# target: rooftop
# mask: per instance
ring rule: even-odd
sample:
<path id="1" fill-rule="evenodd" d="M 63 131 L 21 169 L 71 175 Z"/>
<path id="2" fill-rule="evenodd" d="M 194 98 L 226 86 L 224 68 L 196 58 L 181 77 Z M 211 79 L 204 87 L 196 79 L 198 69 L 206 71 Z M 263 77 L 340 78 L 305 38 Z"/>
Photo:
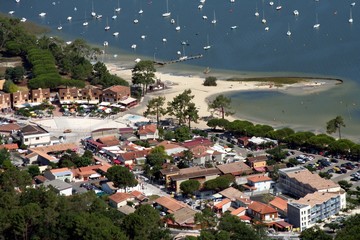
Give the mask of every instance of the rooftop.
<path id="1" fill-rule="evenodd" d="M 332 188 L 340 187 L 339 185 L 331 180 L 329 180 L 322 178 L 317 174 L 315 173 L 316 174 L 311 173 L 308 169 L 301 167 L 296 167 L 292 168 L 280 169 L 279 172 L 285 173 L 288 177 L 294 179 L 298 182 L 305 185 L 309 185 L 311 187 L 316 190 L 322 190 Z"/>
<path id="2" fill-rule="evenodd" d="M 26 125 L 25 127 L 21 128 L 21 132 L 22 132 L 24 136 L 27 135 L 42 134 L 49 133 L 47 131 L 39 126 L 35 125 Z"/>
<path id="3" fill-rule="evenodd" d="M 222 190 L 224 191 L 222 191 L 218 193 L 225 197 L 231 199 L 243 198 L 247 198 L 247 195 L 244 194 L 240 191 L 232 187 L 229 187 L 229 188 Z"/>
<path id="4" fill-rule="evenodd" d="M 14 130 L 16 131 L 20 129 L 21 128 L 20 125 L 19 125 L 15 123 L 11 123 L 7 124 L 4 124 L 0 125 L 0 132 L 10 132 Z"/>
<path id="5" fill-rule="evenodd" d="M 287 212 L 287 205 L 288 201 L 283 199 L 284 198 L 281 198 L 277 196 L 278 197 L 276 197 L 271 201 L 268 203 L 272 206 L 285 212 Z"/>
<path id="6" fill-rule="evenodd" d="M 264 175 L 263 176 L 259 175 L 255 176 L 253 176 L 247 177 L 247 180 L 252 182 L 255 183 L 268 181 L 272 181 L 273 180 L 269 177 Z"/>
<path id="7" fill-rule="evenodd" d="M 67 149 L 73 150 L 77 150 L 78 148 L 78 146 L 76 144 L 72 143 L 61 143 L 63 144 L 58 144 L 49 146 L 37 147 L 29 149 L 32 151 L 34 150 L 43 152 L 47 153 L 52 152 L 59 152 L 69 150 Z"/>
<path id="8" fill-rule="evenodd" d="M 102 137 L 98 139 L 98 143 L 99 142 L 108 146 L 115 146 L 120 144 L 120 141 L 115 137 L 117 136 L 105 136 L 107 137 Z"/>
<path id="9" fill-rule="evenodd" d="M 185 207 L 173 213 L 174 218 L 176 223 L 180 224 L 189 223 L 194 223 L 194 219 L 196 212 L 196 211 L 188 207 Z"/>
<path id="10" fill-rule="evenodd" d="M 216 175 L 220 175 L 220 171 L 218 169 L 214 168 L 203 168 L 205 169 L 200 169 L 196 171 L 191 172 L 183 174 L 181 172 L 182 168 L 180 171 L 180 174 L 178 175 L 172 176 L 171 179 L 175 181 L 183 180 L 188 179 L 200 177 Z"/>
<path id="11" fill-rule="evenodd" d="M 250 209 L 261 214 L 268 214 L 277 212 L 277 210 L 270 206 L 260 202 L 254 201 L 247 207 Z"/>
<path id="12" fill-rule="evenodd" d="M 60 191 L 67 189 L 72 188 L 72 185 L 63 181 L 56 179 L 55 180 L 49 181 L 44 182 L 43 184 L 45 187 L 52 186 L 56 189 Z"/>
<path id="13" fill-rule="evenodd" d="M 165 196 L 163 196 L 156 199 L 155 202 L 156 203 L 163 207 L 167 209 L 169 213 L 174 213 L 182 208 L 187 207 L 186 205 L 172 198 Z"/>
<path id="14" fill-rule="evenodd" d="M 222 200 L 222 201 L 215 204 L 214 207 L 218 209 L 222 209 L 222 207 L 226 204 L 230 203 L 232 201 L 230 199 L 226 198 Z"/>
<path id="15" fill-rule="evenodd" d="M 116 93 L 120 92 L 125 91 L 129 89 L 130 88 L 126 86 L 116 85 L 111 87 L 110 87 L 103 90 L 104 91 L 111 90 L 109 91 L 118 92 Z"/>
<path id="16" fill-rule="evenodd" d="M 224 174 L 228 174 L 239 175 L 243 173 L 247 173 L 252 171 L 250 167 L 244 163 L 240 161 L 239 162 L 229 163 L 230 164 L 217 165 L 216 167 Z"/>
<path id="17" fill-rule="evenodd" d="M 111 200 L 116 203 L 120 203 L 124 201 L 125 201 L 130 198 L 134 198 L 135 197 L 130 194 L 121 192 L 118 192 L 108 197 L 109 199 L 110 200 Z"/>
<path id="18" fill-rule="evenodd" d="M 236 209 L 232 211 L 231 210 L 231 214 L 236 216 L 244 211 L 246 211 L 246 208 L 244 207 L 240 207 Z"/>
<path id="19" fill-rule="evenodd" d="M 339 192 L 335 193 L 323 192 L 316 192 L 308 194 L 305 197 L 301 198 L 292 202 L 305 205 L 308 205 L 312 207 L 316 205 L 320 205 L 329 200 L 336 197 L 340 194 L 342 194 Z"/>

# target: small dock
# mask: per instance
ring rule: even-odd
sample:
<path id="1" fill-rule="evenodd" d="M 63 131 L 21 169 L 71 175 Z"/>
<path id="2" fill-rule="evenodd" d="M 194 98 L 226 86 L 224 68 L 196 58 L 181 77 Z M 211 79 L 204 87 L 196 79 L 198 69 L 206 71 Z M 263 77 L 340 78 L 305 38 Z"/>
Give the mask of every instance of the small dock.
<path id="1" fill-rule="evenodd" d="M 164 62 L 154 61 L 154 64 L 161 65 L 161 66 L 175 63 L 184 62 L 190 60 L 198 59 L 203 57 L 203 55 L 201 54 L 197 55 L 196 55 L 185 57 L 181 57 L 178 59 L 176 59 Z"/>

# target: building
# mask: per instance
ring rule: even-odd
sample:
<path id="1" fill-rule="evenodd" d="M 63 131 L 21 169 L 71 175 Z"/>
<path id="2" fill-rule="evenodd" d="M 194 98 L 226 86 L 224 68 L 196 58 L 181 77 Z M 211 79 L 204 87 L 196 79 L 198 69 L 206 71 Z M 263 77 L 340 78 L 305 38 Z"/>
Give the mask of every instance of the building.
<path id="1" fill-rule="evenodd" d="M 74 178 L 74 181 L 85 181 L 89 180 L 98 179 L 105 176 L 106 173 L 109 167 L 110 169 L 111 165 L 106 163 L 101 164 L 103 165 L 95 165 L 77 168 L 72 170 Z"/>
<path id="2" fill-rule="evenodd" d="M 21 126 L 19 124 L 15 123 L 10 123 L 8 124 L 4 124 L 0 125 L 0 135 L 10 136 L 11 134 L 16 132 L 21 129 Z"/>
<path id="3" fill-rule="evenodd" d="M 76 144 L 70 143 L 64 143 L 60 144 L 46 146 L 38 147 L 28 149 L 27 155 L 25 155 L 24 159 L 27 163 L 32 164 L 36 163 L 40 165 L 48 165 L 52 162 L 53 163 L 57 163 L 59 159 L 55 157 L 55 155 L 63 152 L 69 150 L 73 151 L 77 151 L 78 146 Z"/>
<path id="4" fill-rule="evenodd" d="M 302 231 L 314 225 L 318 221 L 328 218 L 336 214 L 343 208 L 345 208 L 346 204 L 346 192 L 315 192 L 308 194 L 303 198 L 288 203 L 287 207 L 288 217 L 289 223 L 298 228 Z"/>
<path id="5" fill-rule="evenodd" d="M 116 136 L 105 136 L 107 137 L 102 137 L 98 139 L 97 138 L 97 142 L 98 142 L 108 147 L 113 146 L 117 146 L 121 143 L 120 142 Z"/>
<path id="6" fill-rule="evenodd" d="M 215 204 L 214 207 L 215 211 L 222 213 L 225 213 L 231 206 L 232 201 L 230 199 L 226 198 L 221 201 Z"/>
<path id="7" fill-rule="evenodd" d="M 70 196 L 72 195 L 72 185 L 63 181 L 62 181 L 58 179 L 54 179 L 56 180 L 46 181 L 42 184 L 42 185 L 46 187 L 50 187 L 50 186 L 54 188 L 55 190 L 59 195 Z"/>
<path id="8" fill-rule="evenodd" d="M 37 125 L 26 125 L 25 127 L 21 128 L 22 129 L 18 132 L 20 137 L 21 143 L 30 147 L 45 146 L 51 144 L 50 133 L 43 128 Z"/>
<path id="9" fill-rule="evenodd" d="M 273 200 L 269 202 L 269 205 L 275 208 L 278 212 L 280 214 L 283 216 L 287 216 L 287 207 L 288 201 L 280 197 L 276 196 Z"/>
<path id="10" fill-rule="evenodd" d="M 225 175 L 228 174 L 233 174 L 231 175 L 236 176 L 253 173 L 250 167 L 243 162 L 240 161 L 232 163 L 220 165 L 215 166 Z"/>
<path id="11" fill-rule="evenodd" d="M 247 157 L 246 162 L 247 160 L 247 164 L 253 169 L 258 172 L 266 172 L 267 160 L 268 160 L 267 156 L 263 155 L 261 156 L 251 157 Z"/>
<path id="12" fill-rule="evenodd" d="M 117 156 L 117 160 L 118 160 L 124 165 L 130 166 L 134 164 L 141 165 L 141 164 L 145 164 L 146 158 L 146 157 L 150 152 L 150 150 L 136 150 L 138 151 L 133 151 L 129 152 L 121 153 Z"/>
<path id="13" fill-rule="evenodd" d="M 60 89 L 58 91 L 58 97 L 61 104 L 69 104 L 79 99 L 79 89 L 74 87 L 70 88 L 66 88 Z"/>
<path id="14" fill-rule="evenodd" d="M 17 108 L 22 107 L 23 104 L 25 104 L 29 103 L 30 98 L 29 93 L 28 91 L 18 91 L 13 93 L 12 94 L 12 108 Z"/>
<path id="15" fill-rule="evenodd" d="M 11 110 L 11 94 L 2 92 L 0 92 L 0 108 L 1 112 L 5 112 Z"/>
<path id="16" fill-rule="evenodd" d="M 161 176 L 165 181 L 165 185 L 167 188 L 170 187 L 171 179 L 171 177 L 176 175 L 180 174 L 180 169 L 175 165 L 168 164 L 164 164 L 161 170 L 160 169 Z"/>
<path id="17" fill-rule="evenodd" d="M 159 132 L 156 125 L 154 124 L 150 124 L 148 125 L 140 126 L 138 130 L 139 139 L 142 140 L 154 140 L 159 138 Z"/>
<path id="18" fill-rule="evenodd" d="M 260 202 L 254 201 L 248 207 L 247 214 L 253 218 L 253 221 L 268 222 L 275 220 L 278 218 L 278 214 L 277 210 L 270 206 Z"/>
<path id="19" fill-rule="evenodd" d="M 101 129 L 97 129 L 91 132 L 91 136 L 93 139 L 97 139 L 103 137 L 114 136 L 118 139 L 120 135 L 119 133 L 119 129 L 115 128 L 99 128 Z"/>
<path id="20" fill-rule="evenodd" d="M 207 168 L 194 167 L 190 168 L 180 169 L 180 173 L 178 175 L 172 176 L 170 178 L 172 182 L 171 185 L 173 189 L 177 192 L 180 192 L 180 184 L 185 181 L 192 179 L 199 181 L 202 185 L 206 181 L 214 179 L 220 176 L 220 171 L 216 168 Z"/>
<path id="21" fill-rule="evenodd" d="M 164 146 L 165 150 L 165 151 L 169 156 L 180 153 L 188 149 L 176 143 L 168 141 L 162 141 L 156 146 Z"/>
<path id="22" fill-rule="evenodd" d="M 56 180 L 67 181 L 71 182 L 72 181 L 74 176 L 73 177 L 73 172 L 68 168 L 61 168 L 57 169 L 53 169 L 45 171 L 44 174 L 45 177 L 50 180 Z"/>
<path id="23" fill-rule="evenodd" d="M 244 187 L 254 194 L 257 193 L 262 193 L 269 192 L 269 191 L 271 188 L 273 183 L 274 183 L 270 177 L 263 175 L 258 175 L 254 176 L 251 176 L 247 177 L 247 183 L 243 185 Z"/>
<path id="24" fill-rule="evenodd" d="M 110 87 L 103 90 L 102 101 L 107 102 L 113 103 L 117 103 L 130 97 L 130 87 L 126 86 L 117 85 Z"/>
<path id="25" fill-rule="evenodd" d="M 138 205 L 138 203 L 146 199 L 146 198 L 141 192 L 137 191 L 133 191 L 128 193 L 122 192 L 118 192 L 110 196 L 109 197 L 109 205 L 115 208 L 120 208 L 126 205 L 127 205 L 128 202 L 132 202 L 136 205 Z"/>
<path id="26" fill-rule="evenodd" d="M 103 91 L 100 89 L 94 86 L 89 85 L 84 88 L 79 90 L 79 99 L 80 99 L 89 103 L 90 104 L 96 104 L 100 102 L 102 97 Z"/>
<path id="27" fill-rule="evenodd" d="M 190 149 L 193 155 L 193 163 L 197 165 L 203 165 L 207 162 L 212 161 L 212 155 L 208 152 L 209 148 L 209 147 L 201 145 L 197 145 L 199 146 L 195 146 Z"/>
<path id="28" fill-rule="evenodd" d="M 341 191 L 341 187 L 336 183 L 333 182 L 333 181 L 322 178 L 316 173 L 312 173 L 307 169 L 303 167 L 293 167 L 291 168 L 279 169 L 279 175 L 278 186 L 283 192 L 299 198 L 303 197 L 310 193 L 318 192 L 337 192 Z"/>
<path id="29" fill-rule="evenodd" d="M 45 89 L 39 88 L 37 89 L 32 89 L 31 92 L 31 99 L 32 103 L 41 103 L 45 101 L 49 102 L 50 100 L 50 89 Z"/>

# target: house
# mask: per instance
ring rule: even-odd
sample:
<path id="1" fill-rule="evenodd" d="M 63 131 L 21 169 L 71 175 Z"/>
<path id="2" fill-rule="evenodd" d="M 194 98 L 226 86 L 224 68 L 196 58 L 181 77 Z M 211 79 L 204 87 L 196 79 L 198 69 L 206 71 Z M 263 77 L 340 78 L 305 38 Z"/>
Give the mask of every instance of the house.
<path id="1" fill-rule="evenodd" d="M 134 164 L 139 165 L 145 164 L 146 158 L 146 157 L 150 152 L 149 148 L 145 150 L 140 150 L 122 153 L 121 153 L 117 156 L 117 160 L 119 160 L 123 165 L 130 166 Z"/>
<path id="2" fill-rule="evenodd" d="M 23 107 L 23 105 L 28 103 L 30 102 L 30 98 L 29 93 L 28 91 L 18 91 L 13 93 L 12 94 L 12 98 L 11 102 L 12 108 L 19 108 Z"/>
<path id="3" fill-rule="evenodd" d="M 188 207 L 185 207 L 178 210 L 173 213 L 174 222 L 171 221 L 171 223 L 168 222 L 168 227 L 178 228 L 183 229 L 195 229 L 198 227 L 197 226 L 195 222 L 195 217 L 196 211 Z"/>
<path id="4" fill-rule="evenodd" d="M 0 125 L 0 135 L 10 136 L 11 134 L 16 132 L 21 129 L 21 126 L 19 124 L 15 123 L 10 123 L 8 124 L 4 124 Z"/>
<path id="5" fill-rule="evenodd" d="M 223 199 L 223 200 L 219 202 L 214 204 L 214 207 L 215 211 L 222 213 L 224 213 L 230 208 L 231 204 L 232 201 L 230 199 L 227 198 Z"/>
<path id="6" fill-rule="evenodd" d="M 231 200 L 232 202 L 231 206 L 235 208 L 244 207 L 246 208 L 248 205 L 252 203 L 252 202 L 248 196 L 242 192 L 232 187 L 228 187 L 230 188 L 225 189 L 217 194 L 221 195 L 223 198 L 227 198 Z"/>
<path id="7" fill-rule="evenodd" d="M 245 216 L 246 212 L 246 208 L 244 207 L 240 207 L 236 209 L 232 211 L 231 210 L 231 215 L 238 216 L 238 217 L 243 216 Z"/>
<path id="8" fill-rule="evenodd" d="M 110 87 L 103 90 L 102 99 L 102 101 L 107 102 L 113 103 L 117 103 L 130 97 L 130 87 L 126 86 L 116 85 L 111 87 Z"/>
<path id="9" fill-rule="evenodd" d="M 97 142 L 98 142 L 106 146 L 116 146 L 120 144 L 120 142 L 116 136 L 105 136 L 107 137 L 102 137 L 98 139 L 97 138 Z"/>
<path id="10" fill-rule="evenodd" d="M 154 124 L 150 124 L 148 125 L 144 125 L 139 127 L 138 131 L 139 139 L 141 140 L 145 140 L 152 139 L 152 140 L 160 138 L 159 137 L 159 132 L 156 125 Z"/>
<path id="11" fill-rule="evenodd" d="M 182 146 L 186 148 L 191 149 L 197 146 L 202 145 L 200 146 L 210 147 L 214 145 L 212 141 L 206 138 L 199 137 L 201 138 L 195 138 L 191 140 L 188 140 L 183 143 L 182 142 Z"/>
<path id="12" fill-rule="evenodd" d="M 49 181 L 45 181 L 42 185 L 46 187 L 50 187 L 50 186 L 54 188 L 55 190 L 59 195 L 70 196 L 72 195 L 72 185 L 61 180 L 57 179 Z"/>
<path id="13" fill-rule="evenodd" d="M 247 214 L 253 218 L 253 220 L 263 222 L 270 221 L 274 220 L 278 218 L 278 213 L 276 209 L 270 206 L 260 202 L 254 201 L 248 207 Z"/>
<path id="14" fill-rule="evenodd" d="M 168 141 L 162 141 L 156 146 L 164 146 L 165 150 L 165 151 L 169 156 L 180 153 L 188 149 L 176 143 Z"/>
<path id="15" fill-rule="evenodd" d="M 89 180 L 98 179 L 105 176 L 106 173 L 109 167 L 110 168 L 112 166 L 106 163 L 101 164 L 103 165 L 95 165 L 77 168 L 72 170 L 74 178 L 74 181 L 85 181 Z"/>
<path id="16" fill-rule="evenodd" d="M 216 167 L 220 170 L 222 174 L 226 175 L 227 174 L 233 174 L 231 175 L 236 176 L 253 173 L 250 167 L 248 166 L 243 162 L 239 161 L 240 162 L 228 163 L 230 164 L 217 165 Z"/>
<path id="17" fill-rule="evenodd" d="M 71 169 L 67 168 L 61 168 L 57 169 L 51 169 L 44 172 L 44 177 L 45 177 L 50 180 L 58 180 L 72 182 L 74 177 L 72 172 Z"/>
<path id="18" fill-rule="evenodd" d="M 177 193 L 181 191 L 180 188 L 180 184 L 185 181 L 192 179 L 199 181 L 202 184 L 206 181 L 217 178 L 219 175 L 220 177 L 220 171 L 216 168 L 207 168 L 194 167 L 190 168 L 180 169 L 180 173 L 178 175 L 172 176 L 170 177 L 171 181 L 171 186 Z"/>
<path id="19" fill-rule="evenodd" d="M 10 144 L 1 144 L 0 146 L 0 150 L 3 149 L 7 149 L 9 151 L 17 150 L 19 148 L 17 144 L 16 143 L 12 143 Z"/>
<path id="20" fill-rule="evenodd" d="M 0 110 L 1 112 L 5 112 L 10 111 L 12 106 L 11 103 L 12 103 L 11 100 L 11 94 L 8 93 L 0 92 Z"/>
<path id="21" fill-rule="evenodd" d="M 251 176 L 247 177 L 247 183 L 243 185 L 249 191 L 253 194 L 260 193 L 269 192 L 269 191 L 271 188 L 273 183 L 274 183 L 270 177 L 263 175 L 257 175 L 255 176 Z"/>
<path id="22" fill-rule="evenodd" d="M 300 228 L 300 232 L 312 226 L 317 222 L 328 218 L 338 213 L 341 209 L 346 207 L 346 194 L 343 190 L 338 192 L 316 192 L 307 194 L 306 196 L 297 200 L 287 203 L 287 216 L 290 224 L 297 228 Z"/>
<path id="23" fill-rule="evenodd" d="M 119 208 L 118 207 L 118 211 L 119 211 L 125 215 L 128 215 L 135 212 L 136 209 L 130 206 L 126 205 L 124 206 L 123 206 Z"/>
<path id="24" fill-rule="evenodd" d="M 61 144 L 51 145 L 47 146 L 37 147 L 28 149 L 27 155 L 24 156 L 25 161 L 29 163 L 30 164 L 37 163 L 40 165 L 48 165 L 51 163 L 49 162 L 57 163 L 59 159 L 54 156 L 49 154 L 58 154 L 68 150 L 75 151 L 77 151 L 78 146 L 76 144 L 70 143 L 63 143 Z"/>
<path id="25" fill-rule="evenodd" d="M 331 180 L 329 180 L 322 178 L 316 173 L 312 173 L 307 169 L 303 167 L 293 167 L 291 168 L 279 169 L 278 174 L 279 172 L 278 186 L 282 191 L 282 192 L 287 193 L 296 197 L 305 197 L 307 194 L 317 192 L 317 191 L 322 192 L 338 192 L 342 190 L 339 185 Z"/>
<path id="26" fill-rule="evenodd" d="M 127 202 L 131 202 L 135 200 L 135 197 L 132 195 L 128 193 L 120 192 L 118 192 L 110 196 L 109 197 L 109 205 L 115 208 L 119 208 L 123 206 L 127 205 Z"/>
<path id="27" fill-rule="evenodd" d="M 269 202 L 269 205 L 275 208 L 278 212 L 280 214 L 284 216 L 287 216 L 287 207 L 288 201 L 278 196 L 276 196 L 273 200 Z"/>
<path id="28" fill-rule="evenodd" d="M 74 87 L 70 88 L 66 88 L 60 89 L 58 91 L 58 98 L 60 102 L 60 104 L 69 104 L 73 102 L 74 102 L 79 99 L 79 89 Z"/>
<path id="29" fill-rule="evenodd" d="M 268 159 L 266 155 L 260 155 L 262 156 L 248 157 L 246 158 L 247 164 L 253 169 L 258 172 L 266 172 L 267 161 Z"/>
<path id="30" fill-rule="evenodd" d="M 197 146 L 195 146 L 190 149 L 193 155 L 193 163 L 196 165 L 203 165 L 207 162 L 212 161 L 212 155 L 208 152 L 209 148 L 207 146 L 199 145 Z"/>
<path id="31" fill-rule="evenodd" d="M 165 184 L 166 188 L 170 187 L 171 179 L 171 177 L 176 175 L 180 174 L 180 170 L 177 166 L 170 164 L 164 164 L 162 167 L 161 171 L 160 169 L 161 177 L 165 180 Z"/>
<path id="32" fill-rule="evenodd" d="M 45 101 L 48 102 L 50 101 L 50 90 L 49 88 L 45 89 L 40 88 L 36 89 L 32 89 L 31 92 L 31 99 L 32 103 L 41 103 Z"/>
<path id="33" fill-rule="evenodd" d="M 155 208 L 159 209 L 159 210 L 169 214 L 172 214 L 181 209 L 187 207 L 187 205 L 174 199 L 170 197 L 164 196 L 157 198 L 154 202 Z"/>
<path id="34" fill-rule="evenodd" d="M 50 134 L 50 133 L 43 128 L 37 125 L 27 125 L 22 128 L 18 132 L 20 137 L 21 143 L 22 144 L 26 145 L 29 147 L 33 147 L 49 145 L 51 143 Z"/>

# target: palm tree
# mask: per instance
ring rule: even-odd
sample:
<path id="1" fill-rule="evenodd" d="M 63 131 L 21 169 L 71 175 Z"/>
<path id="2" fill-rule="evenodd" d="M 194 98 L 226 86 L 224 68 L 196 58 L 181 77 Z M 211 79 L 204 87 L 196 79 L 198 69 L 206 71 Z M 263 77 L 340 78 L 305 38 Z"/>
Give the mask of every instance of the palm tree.
<path id="1" fill-rule="evenodd" d="M 345 127 L 346 126 L 342 117 L 341 116 L 337 116 L 336 118 L 331 120 L 327 122 L 326 131 L 329 134 L 335 133 L 337 130 L 339 134 L 339 139 L 341 139 L 341 127 Z"/>

